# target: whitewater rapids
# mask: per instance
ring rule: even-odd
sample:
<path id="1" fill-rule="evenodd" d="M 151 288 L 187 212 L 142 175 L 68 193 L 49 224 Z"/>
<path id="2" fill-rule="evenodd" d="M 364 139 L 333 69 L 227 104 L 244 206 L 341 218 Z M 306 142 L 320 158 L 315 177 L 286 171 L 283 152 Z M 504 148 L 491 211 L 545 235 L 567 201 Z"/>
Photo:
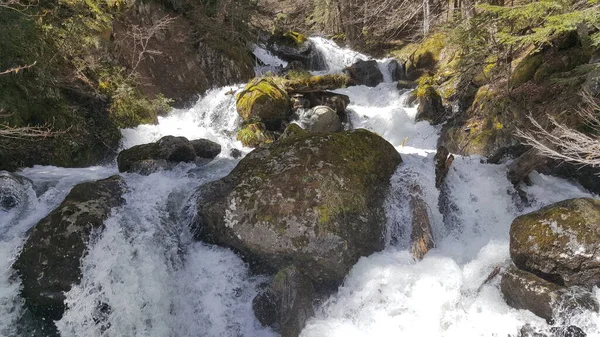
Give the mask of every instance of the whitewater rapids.
<path id="1" fill-rule="evenodd" d="M 527 311 L 512 309 L 503 301 L 498 278 L 480 287 L 493 268 L 509 266 L 509 226 L 518 215 L 567 198 L 592 196 L 579 187 L 559 178 L 532 173 L 533 186 L 523 188 L 532 204 L 522 205 L 512 185 L 506 179 L 506 165 L 483 164 L 479 157 L 457 157 L 447 177 L 447 184 L 455 209 L 446 224 L 439 211 L 433 161 L 439 130 L 425 122 L 415 122 L 416 109 L 404 104 L 408 92 L 399 92 L 386 71 L 387 60 L 379 63 L 387 81 L 374 88 L 359 86 L 336 90 L 350 97 L 350 116 L 353 127 L 372 130 L 386 139 L 401 153 L 403 161 L 393 178 L 386 206 L 388 221 L 388 244 L 385 250 L 359 260 L 336 293 L 318 305 L 316 316 L 308 321 L 302 337 L 323 336 L 515 336 L 524 323 L 545 328 L 546 322 Z M 91 237 L 88 254 L 82 260 L 83 280 L 67 294 L 68 311 L 56 324 L 63 337 L 124 336 L 277 336 L 273 331 L 260 325 L 252 313 L 251 300 L 268 281 L 268 277 L 251 274 L 247 266 L 230 250 L 193 241 L 188 227 L 193 211 L 187 199 L 199 185 L 227 175 L 240 160 L 230 157 L 230 149 L 240 149 L 245 154 L 251 151 L 235 140 L 235 132 L 241 122 L 235 110 L 235 94 L 243 86 L 237 85 L 210 90 L 191 109 L 174 111 L 168 116 L 159 118 L 159 124 L 123 130 L 123 148 L 154 141 L 165 135 L 184 136 L 190 139 L 205 138 L 221 143 L 223 151 L 212 163 L 199 168 L 189 164 L 180 164 L 174 170 L 148 175 L 122 174 L 128 186 L 124 205 L 113 210 L 103 234 Z M 73 186 L 81 182 L 100 179 L 119 173 L 115 166 L 74 169 L 36 166 L 20 173 L 33 181 L 27 208 L 18 212 L 0 214 L 0 336 L 20 336 L 19 318 L 23 312 L 19 280 L 11 278 L 11 267 L 26 237 L 26 231 L 60 204 Z M 414 180 L 421 185 L 430 213 L 436 245 L 421 262 L 414 262 L 407 251 L 411 213 L 401 201 L 406 195 L 404 186 Z M 365 56 L 321 38 L 311 38 L 323 54 L 331 72 L 335 72 Z M 599 314 L 588 313 L 568 318 L 569 323 L 579 326 L 591 336 L 600 336 Z M 268 65 L 281 66 L 285 64 L 258 46 L 254 53 Z M 109 304 L 110 311 L 102 310 L 102 304 Z"/>

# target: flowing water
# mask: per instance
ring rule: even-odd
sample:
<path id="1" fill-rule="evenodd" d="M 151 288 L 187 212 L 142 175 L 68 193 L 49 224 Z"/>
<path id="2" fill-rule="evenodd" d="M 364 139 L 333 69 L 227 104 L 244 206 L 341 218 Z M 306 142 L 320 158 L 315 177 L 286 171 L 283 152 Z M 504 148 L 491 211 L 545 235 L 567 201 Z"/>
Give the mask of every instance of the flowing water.
<path id="1" fill-rule="evenodd" d="M 385 205 L 388 217 L 388 245 L 384 251 L 360 259 L 337 292 L 320 303 L 315 317 L 309 321 L 301 336 L 514 336 L 526 322 L 544 328 L 546 323 L 529 312 L 512 309 L 503 302 L 497 278 L 482 287 L 482 283 L 495 268 L 509 266 L 508 235 L 510 223 L 518 215 L 563 199 L 590 195 L 580 188 L 561 179 L 532 174 L 533 185 L 523 189 L 531 203 L 524 205 L 505 176 L 506 166 L 485 164 L 477 157 L 457 157 L 447 177 L 447 192 L 452 203 L 451 212 L 444 218 L 438 208 L 439 191 L 435 187 L 433 158 L 439 130 L 425 122 L 414 122 L 416 109 L 404 105 L 407 92 L 399 92 L 386 72 L 386 82 L 374 88 L 360 86 L 336 90 L 351 97 L 350 118 L 353 127 L 371 129 L 392 143 L 402 155 L 403 162 L 392 179 L 390 194 Z M 220 143 L 224 151 L 213 162 L 201 167 L 182 163 L 173 170 L 148 175 L 123 174 L 128 187 L 124 205 L 113 210 L 103 233 L 90 237 L 89 252 L 82 262 L 83 280 L 67 293 L 68 311 L 56 324 L 62 336 L 277 336 L 271 329 L 261 327 L 252 312 L 251 300 L 268 280 L 266 276 L 252 275 L 243 261 L 230 250 L 194 241 L 188 229 L 193 210 L 188 201 L 197 186 L 227 175 L 239 161 L 229 155 L 232 148 L 250 152 L 234 139 L 240 121 L 235 110 L 235 94 L 242 86 L 230 86 L 209 91 L 192 109 L 173 111 L 169 116 L 159 118 L 159 125 L 145 125 L 123 131 L 123 148 L 154 141 L 165 135 L 185 136 L 190 139 L 207 138 Z M 20 173 L 32 181 L 26 208 L 0 214 L 0 336 L 19 336 L 18 321 L 23 312 L 19 280 L 12 277 L 11 266 L 26 237 L 26 231 L 57 206 L 76 183 L 104 178 L 118 173 L 115 166 L 75 169 L 36 166 Z M 405 185 L 416 183 L 421 186 L 431 217 L 436 247 L 420 262 L 414 262 L 407 251 L 410 219 Z M 321 38 L 311 38 L 323 54 L 331 72 L 335 72 L 365 56 Z M 565 322 L 580 326 L 591 336 L 600 335 L 600 316 L 586 313 L 564 318 Z M 285 64 L 258 46 L 254 53 L 268 66 L 281 67 Z M 381 69 L 386 70 L 386 61 L 381 61 Z"/>

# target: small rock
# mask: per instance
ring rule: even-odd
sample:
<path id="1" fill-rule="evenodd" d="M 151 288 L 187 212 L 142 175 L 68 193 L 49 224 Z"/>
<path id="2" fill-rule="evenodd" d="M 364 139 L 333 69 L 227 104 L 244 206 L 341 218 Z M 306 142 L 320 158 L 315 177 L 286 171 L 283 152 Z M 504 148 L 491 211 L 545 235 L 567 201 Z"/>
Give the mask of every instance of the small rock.
<path id="1" fill-rule="evenodd" d="M 7 211 L 11 209 L 16 208 L 24 204 L 27 200 L 28 195 L 27 191 L 33 184 L 27 179 L 16 174 L 5 171 L 0 171 L 0 211 Z"/>
<path id="2" fill-rule="evenodd" d="M 400 90 L 411 90 L 416 88 L 417 87 L 417 83 L 412 81 L 406 80 L 399 80 L 397 83 L 397 89 Z"/>
<path id="3" fill-rule="evenodd" d="M 387 67 L 389 72 L 391 76 L 391 80 L 394 81 L 399 81 L 406 80 L 406 74 L 404 68 L 405 67 L 396 60 L 394 59 L 388 63 Z"/>
<path id="4" fill-rule="evenodd" d="M 427 205 L 423 199 L 423 193 L 420 186 L 414 182 L 411 187 L 410 201 L 410 205 L 412 212 L 412 221 L 411 225 L 412 229 L 411 234 L 411 253 L 414 259 L 418 260 L 422 260 L 426 253 L 435 246 L 433 238 L 433 233 L 428 212 Z"/>
<path id="5" fill-rule="evenodd" d="M 219 155 L 221 152 L 221 145 L 215 142 L 205 139 L 198 139 L 190 141 L 190 142 L 194 150 L 197 157 L 212 159 Z"/>
<path id="6" fill-rule="evenodd" d="M 365 85 L 370 87 L 374 87 L 383 82 L 383 75 L 379 69 L 377 61 L 373 60 L 366 61 L 360 60 L 359 61 L 350 66 L 345 68 L 344 71 L 350 78 L 353 83 L 357 85 Z"/>
<path id="7" fill-rule="evenodd" d="M 338 132 L 342 130 L 342 124 L 336 112 L 332 109 L 326 106 L 317 106 L 312 109 L 308 111 L 301 117 L 301 121 L 306 130 L 310 132 Z"/>
<path id="8" fill-rule="evenodd" d="M 194 148 L 187 138 L 183 137 L 168 136 L 164 136 L 157 142 L 158 146 L 158 158 L 151 158 L 154 159 L 163 159 L 170 162 L 191 162 L 195 160 L 196 154 Z"/>
<path id="9" fill-rule="evenodd" d="M 435 125 L 443 122 L 446 112 L 444 107 L 442 103 L 442 99 L 438 92 L 430 85 L 427 85 L 422 88 L 418 88 L 417 98 L 418 104 L 416 119 L 417 121 L 426 120 Z"/>
<path id="10" fill-rule="evenodd" d="M 306 277 L 295 267 L 291 266 L 281 270 L 276 274 L 272 283 L 268 289 L 255 297 L 253 301 L 253 309 L 257 318 L 263 325 L 274 327 L 277 323 L 281 337 L 298 337 L 305 325 L 307 320 L 314 315 L 313 302 L 314 293 L 313 286 L 310 280 Z"/>
<path id="11" fill-rule="evenodd" d="M 236 159 L 240 158 L 243 154 L 242 153 L 239 149 L 235 148 L 232 148 L 230 152 L 230 156 L 235 159 Z"/>
<path id="12" fill-rule="evenodd" d="M 545 319 L 549 322 L 553 320 L 555 312 L 560 312 L 561 316 L 580 310 L 585 310 L 598 311 L 598 305 L 592 293 L 580 287 L 567 288 L 547 281 L 535 275 L 512 266 L 502 277 L 501 284 L 501 290 L 507 303 L 513 308 L 529 310 L 538 316 Z"/>
<path id="13" fill-rule="evenodd" d="M 567 326 L 551 327 L 550 330 L 552 337 L 586 337 L 587 335 L 582 329 L 578 327 L 573 325 L 572 325 Z"/>

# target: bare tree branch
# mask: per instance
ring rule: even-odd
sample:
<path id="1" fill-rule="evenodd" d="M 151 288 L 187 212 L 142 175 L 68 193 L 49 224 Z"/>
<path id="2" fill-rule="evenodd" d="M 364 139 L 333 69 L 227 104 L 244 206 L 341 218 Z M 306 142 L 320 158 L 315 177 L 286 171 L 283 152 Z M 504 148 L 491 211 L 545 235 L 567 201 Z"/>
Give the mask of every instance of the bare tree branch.
<path id="1" fill-rule="evenodd" d="M 529 131 L 517 130 L 517 135 L 525 140 L 527 144 L 532 146 L 545 156 L 552 158 L 594 167 L 600 167 L 600 102 L 596 99 L 588 92 L 582 92 L 585 104 L 586 105 L 577 111 L 577 116 L 591 132 L 584 133 L 562 123 L 548 115 L 548 119 L 553 128 L 552 132 L 545 128 L 535 119 L 531 116 L 528 117 L 533 125 L 533 130 Z"/>
<path id="2" fill-rule="evenodd" d="M 149 49 L 149 41 L 159 32 L 167 29 L 168 27 L 176 18 L 166 15 L 149 27 L 144 27 L 136 25 L 132 25 L 131 30 L 125 35 L 133 40 L 133 48 L 130 73 L 128 77 L 134 76 L 139 65 L 146 57 L 148 55 L 161 55 L 162 52 L 155 50 Z"/>
<path id="3" fill-rule="evenodd" d="M 37 63 L 37 61 L 35 61 L 35 62 L 29 65 L 16 67 L 0 72 L 0 75 L 3 75 L 11 73 L 17 73 L 22 70 L 30 68 L 36 65 Z"/>

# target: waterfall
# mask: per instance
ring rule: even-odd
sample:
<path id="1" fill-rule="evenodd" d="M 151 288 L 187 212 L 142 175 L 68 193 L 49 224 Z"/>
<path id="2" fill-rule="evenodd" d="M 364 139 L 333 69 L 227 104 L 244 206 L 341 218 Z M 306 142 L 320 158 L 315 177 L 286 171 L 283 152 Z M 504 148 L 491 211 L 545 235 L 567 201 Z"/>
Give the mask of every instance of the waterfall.
<path id="1" fill-rule="evenodd" d="M 386 71 L 389 60 L 379 60 L 385 81 L 374 88 L 358 86 L 334 90 L 350 97 L 349 113 L 352 127 L 372 130 L 387 140 L 401 153 L 403 161 L 392 179 L 390 192 L 385 206 L 388 218 L 388 243 L 385 250 L 359 260 L 336 293 L 319 303 L 316 316 L 310 319 L 301 336 L 515 336 L 523 324 L 546 326 L 545 322 L 531 313 L 510 308 L 504 301 L 496 279 L 480 289 L 482 283 L 495 267 L 509 265 L 508 233 L 511 221 L 518 215 L 564 199 L 591 195 L 563 179 L 536 174 L 532 177 L 534 184 L 523 191 L 532 203 L 524 205 L 514 196 L 516 192 L 506 178 L 506 166 L 482 163 L 479 157 L 457 157 L 447 178 L 447 192 L 454 205 L 452 220 L 445 222 L 438 206 L 439 191 L 435 186 L 433 158 L 440 129 L 425 122 L 415 122 L 416 109 L 405 105 L 406 93 L 399 92 Z M 198 186 L 227 175 L 239 161 L 230 155 L 230 150 L 239 149 L 245 154 L 251 151 L 235 139 L 235 132 L 241 123 L 235 109 L 235 95 L 244 85 L 235 85 L 208 91 L 191 109 L 177 110 L 159 119 L 158 125 L 145 125 L 123 130 L 123 148 L 154 141 L 165 135 L 185 136 L 189 139 L 208 138 L 221 144 L 223 151 L 213 162 L 201 167 L 183 163 L 171 170 L 144 176 L 128 173 L 122 174 L 128 187 L 124 204 L 114 210 L 105 223 L 106 230 L 90 239 L 88 254 L 82 260 L 83 279 L 66 294 L 68 309 L 56 324 L 63 337 L 112 336 L 277 336 L 271 329 L 262 327 L 252 313 L 252 299 L 269 277 L 252 274 L 247 265 L 232 251 L 192 240 L 188 227 L 192 214 L 191 195 Z M 11 266 L 26 237 L 28 229 L 57 207 L 75 184 L 119 174 L 114 166 L 71 169 L 39 166 L 19 172 L 33 182 L 27 207 L 16 214 L 0 214 L 0 336 L 18 336 L 18 320 L 23 311 L 18 279 L 11 278 Z M 411 214 L 401 201 L 407 197 L 407 183 L 419 183 L 428 207 L 437 246 L 420 262 L 413 261 L 408 251 L 408 237 Z M 339 47 L 329 40 L 312 37 L 324 57 L 330 74 L 368 56 Z M 599 314 L 585 313 L 572 318 L 572 322 L 592 334 L 600 334 Z M 283 62 L 258 47 L 255 55 L 268 67 L 284 66 Z"/>

